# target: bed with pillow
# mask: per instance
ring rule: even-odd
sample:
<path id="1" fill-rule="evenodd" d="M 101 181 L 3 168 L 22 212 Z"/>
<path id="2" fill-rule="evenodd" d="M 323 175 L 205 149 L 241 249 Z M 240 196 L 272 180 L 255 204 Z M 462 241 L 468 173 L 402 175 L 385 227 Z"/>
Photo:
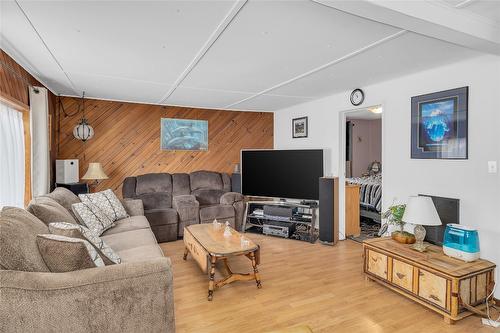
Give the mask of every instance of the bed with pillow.
<path id="1" fill-rule="evenodd" d="M 346 180 L 347 183 L 360 185 L 360 215 L 366 217 L 373 219 L 375 221 L 380 223 L 381 220 L 380 215 L 382 207 L 382 176 L 379 174 L 375 175 L 368 175 L 360 177 L 348 178 Z"/>

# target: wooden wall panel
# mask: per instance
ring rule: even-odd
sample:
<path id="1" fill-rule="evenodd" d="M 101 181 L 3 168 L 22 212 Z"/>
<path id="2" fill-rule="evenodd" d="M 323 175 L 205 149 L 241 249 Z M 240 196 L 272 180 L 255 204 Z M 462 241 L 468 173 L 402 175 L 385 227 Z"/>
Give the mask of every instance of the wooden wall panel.
<path id="1" fill-rule="evenodd" d="M 232 173 L 235 165 L 239 160 L 240 150 L 244 148 L 273 148 L 273 114 L 260 112 L 240 112 L 150 105 L 86 99 L 85 104 L 86 117 L 95 131 L 95 137 L 85 143 L 74 139 L 72 131 L 82 115 L 74 115 L 81 100 L 76 98 L 62 97 L 61 101 L 67 116 L 58 108 L 59 127 L 57 129 L 58 159 L 76 158 L 80 159 L 80 176 L 85 173 L 89 162 L 100 162 L 110 178 L 99 185 L 96 190 L 111 188 L 120 196 L 123 179 L 128 176 L 156 172 L 189 172 L 199 170 L 208 170 Z M 160 151 L 160 118 L 174 118 L 209 120 L 209 151 Z"/>

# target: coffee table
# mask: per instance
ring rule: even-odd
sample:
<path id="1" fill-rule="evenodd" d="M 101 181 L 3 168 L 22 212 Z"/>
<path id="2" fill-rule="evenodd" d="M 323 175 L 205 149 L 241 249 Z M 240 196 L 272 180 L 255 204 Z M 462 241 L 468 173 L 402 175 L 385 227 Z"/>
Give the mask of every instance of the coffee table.
<path id="1" fill-rule="evenodd" d="M 197 224 L 188 226 L 184 228 L 184 239 L 185 249 L 183 258 L 186 260 L 189 253 L 191 254 L 203 272 L 209 275 L 208 298 L 210 302 L 213 298 L 213 292 L 215 288 L 220 288 L 227 284 L 237 281 L 246 281 L 255 280 L 258 288 L 262 288 L 257 266 L 260 262 L 260 247 L 248 238 L 244 237 L 245 242 L 242 242 L 242 234 L 229 227 L 230 235 L 224 236 L 225 225 L 218 227 L 211 223 L 208 224 Z M 254 273 L 233 273 L 230 268 L 228 262 L 228 257 L 245 255 L 251 262 Z M 214 280 L 215 274 L 215 269 L 217 261 L 222 261 L 225 277 L 217 281 Z"/>

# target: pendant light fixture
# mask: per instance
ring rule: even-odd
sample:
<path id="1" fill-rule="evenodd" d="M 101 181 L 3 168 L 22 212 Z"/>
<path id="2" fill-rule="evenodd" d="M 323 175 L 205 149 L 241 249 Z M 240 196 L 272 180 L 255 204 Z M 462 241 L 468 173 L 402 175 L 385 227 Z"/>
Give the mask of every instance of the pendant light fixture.
<path id="1" fill-rule="evenodd" d="M 85 142 L 90 139 L 94 136 L 94 129 L 89 124 L 86 118 L 85 117 L 85 107 L 84 100 L 85 92 L 83 92 L 82 97 L 82 117 L 78 124 L 74 127 L 73 132 L 74 137 L 79 140 Z"/>

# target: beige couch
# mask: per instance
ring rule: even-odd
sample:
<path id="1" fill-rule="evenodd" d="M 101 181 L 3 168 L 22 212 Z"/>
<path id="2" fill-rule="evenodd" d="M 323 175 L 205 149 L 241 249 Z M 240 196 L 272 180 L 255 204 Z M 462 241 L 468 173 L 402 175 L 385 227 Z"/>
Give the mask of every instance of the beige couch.
<path id="1" fill-rule="evenodd" d="M 79 199 L 66 189 L 57 189 L 52 193 L 37 201 L 60 210 L 53 214 L 38 211 L 40 219 L 25 210 L 17 208 L 4 208 L 0 214 L 0 332 L 140 332 L 175 332 L 173 300 L 172 271 L 170 259 L 165 257 L 157 243 L 147 220 L 144 216 L 141 202 L 136 200 L 124 202 L 130 217 L 116 222 L 116 226 L 106 231 L 101 237 L 122 258 L 122 264 L 119 264 L 64 273 L 50 273 L 36 246 L 36 235 L 49 232 L 47 224 L 51 219 L 59 216 L 61 205 L 68 209 L 72 203 Z M 31 204 L 27 209 L 36 213 Z"/>

